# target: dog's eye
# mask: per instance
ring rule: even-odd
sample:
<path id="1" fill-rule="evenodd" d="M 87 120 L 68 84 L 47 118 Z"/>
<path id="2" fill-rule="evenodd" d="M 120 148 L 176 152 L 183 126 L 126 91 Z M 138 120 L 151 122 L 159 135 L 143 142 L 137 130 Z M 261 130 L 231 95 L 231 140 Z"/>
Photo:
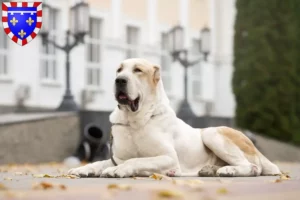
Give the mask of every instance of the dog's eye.
<path id="1" fill-rule="evenodd" d="M 141 72 L 143 71 L 138 68 L 136 68 L 135 67 L 134 72 L 139 73 L 137 72 Z"/>
<path id="2" fill-rule="evenodd" d="M 117 73 L 120 73 L 122 70 L 122 68 L 119 68 L 117 71 Z"/>

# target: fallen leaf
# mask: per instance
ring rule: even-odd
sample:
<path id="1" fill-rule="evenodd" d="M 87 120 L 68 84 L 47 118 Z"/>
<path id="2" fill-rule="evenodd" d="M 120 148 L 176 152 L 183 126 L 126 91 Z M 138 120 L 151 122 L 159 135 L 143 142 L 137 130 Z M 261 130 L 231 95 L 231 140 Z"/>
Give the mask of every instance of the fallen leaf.
<path id="1" fill-rule="evenodd" d="M 60 186 L 59 184 L 59 188 L 63 190 L 66 190 L 66 186 L 61 184 Z"/>
<path id="2" fill-rule="evenodd" d="M 3 190 L 1 191 L 6 190 L 7 190 L 7 187 L 5 185 L 0 183 L 0 191 Z"/>
<path id="3" fill-rule="evenodd" d="M 44 182 L 43 182 L 33 185 L 33 189 L 37 190 L 41 189 L 45 190 L 49 189 L 53 189 L 54 187 L 52 183 Z"/>
<path id="4" fill-rule="evenodd" d="M 74 179 L 78 179 L 81 177 L 74 175 L 67 175 L 63 174 L 63 175 L 56 176 L 55 178 L 63 178 Z"/>
<path id="5" fill-rule="evenodd" d="M 193 180 L 175 180 L 174 178 L 173 183 L 173 184 L 182 185 L 186 185 L 192 187 L 198 187 L 203 184 L 203 181 L 195 179 Z"/>
<path id="6" fill-rule="evenodd" d="M 179 192 L 172 190 L 159 190 L 161 191 L 157 191 L 159 192 L 157 193 L 159 197 L 168 198 L 178 197 L 182 197 L 184 195 L 180 192 Z"/>
<path id="7" fill-rule="evenodd" d="M 33 177 L 38 178 L 64 178 L 73 179 L 80 178 L 80 177 L 73 175 L 60 175 L 56 176 L 45 174 L 34 174 Z"/>
<path id="8" fill-rule="evenodd" d="M 24 199 L 24 198 L 26 195 L 26 193 L 22 192 L 12 191 L 8 190 L 4 193 L 3 193 L 7 199 Z"/>
<path id="9" fill-rule="evenodd" d="M 149 178 L 137 177 L 132 177 L 132 179 L 137 180 L 145 180 Z"/>
<path id="10" fill-rule="evenodd" d="M 290 180 L 291 178 L 288 174 L 284 173 L 280 175 L 280 180 Z"/>
<path id="11" fill-rule="evenodd" d="M 2 168 L 4 169 L 0 169 L 0 172 L 4 173 L 8 172 L 8 169 L 4 168 L 6 169 Z"/>
<path id="12" fill-rule="evenodd" d="M 114 189 L 127 190 L 131 190 L 131 186 L 130 185 L 122 184 L 110 184 L 106 187 L 109 189 Z"/>
<path id="13" fill-rule="evenodd" d="M 23 175 L 23 172 L 15 172 L 15 175 Z"/>
<path id="14" fill-rule="evenodd" d="M 10 181 L 14 180 L 10 177 L 6 177 L 6 178 L 3 179 L 9 181 Z"/>
<path id="15" fill-rule="evenodd" d="M 283 181 L 281 179 L 277 179 L 272 182 L 278 183 Z"/>
<path id="16" fill-rule="evenodd" d="M 52 176 L 47 174 L 34 174 L 33 177 L 36 178 L 53 178 L 56 176 Z"/>
<path id="17" fill-rule="evenodd" d="M 228 192 L 226 188 L 219 188 L 217 191 L 218 194 L 227 194 Z"/>
<path id="18" fill-rule="evenodd" d="M 167 180 L 172 181 L 173 179 L 167 176 L 161 174 L 155 173 L 153 174 L 149 177 L 155 180 Z"/>

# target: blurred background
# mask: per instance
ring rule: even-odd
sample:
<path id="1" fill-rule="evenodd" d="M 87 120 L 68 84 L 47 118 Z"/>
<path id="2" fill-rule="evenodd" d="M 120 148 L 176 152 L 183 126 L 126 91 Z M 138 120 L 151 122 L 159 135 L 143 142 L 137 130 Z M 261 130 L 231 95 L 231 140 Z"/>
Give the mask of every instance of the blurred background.
<path id="1" fill-rule="evenodd" d="M 117 104 L 114 99 L 113 88 L 116 70 L 122 60 L 135 57 L 141 57 L 162 66 L 162 79 L 172 107 L 183 120 L 195 127 L 202 128 L 212 126 L 225 125 L 243 130 L 266 156 L 273 160 L 300 161 L 300 151 L 297 146 L 300 142 L 300 95 L 298 91 L 300 70 L 300 60 L 298 55 L 300 44 L 297 37 L 300 33 L 299 14 L 300 3 L 296 0 L 283 1 L 277 0 L 140 0 L 88 0 L 84 1 L 66 0 L 49 0 L 43 1 L 43 24 L 38 36 L 25 46 L 21 46 L 15 43 L 0 28 L 0 164 L 13 163 L 60 161 L 69 156 L 74 155 L 82 160 L 89 161 L 108 158 L 110 126 L 108 116 Z"/>

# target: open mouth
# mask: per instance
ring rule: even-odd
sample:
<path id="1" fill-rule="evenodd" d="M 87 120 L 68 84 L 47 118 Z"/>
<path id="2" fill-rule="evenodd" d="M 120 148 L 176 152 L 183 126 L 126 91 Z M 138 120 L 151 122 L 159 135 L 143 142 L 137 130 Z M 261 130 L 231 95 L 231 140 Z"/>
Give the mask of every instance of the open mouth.
<path id="1" fill-rule="evenodd" d="M 117 96 L 117 101 L 121 104 L 125 105 L 129 105 L 131 109 L 133 112 L 137 111 L 139 106 L 139 102 L 140 98 L 138 96 L 136 99 L 132 100 L 128 97 L 128 95 L 123 92 L 119 92 Z"/>

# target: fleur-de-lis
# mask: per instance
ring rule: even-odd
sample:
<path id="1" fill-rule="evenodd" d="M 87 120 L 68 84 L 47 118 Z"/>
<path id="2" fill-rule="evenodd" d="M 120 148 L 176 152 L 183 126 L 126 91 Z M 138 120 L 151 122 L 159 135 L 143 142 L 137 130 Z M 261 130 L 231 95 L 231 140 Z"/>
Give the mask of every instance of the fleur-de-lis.
<path id="1" fill-rule="evenodd" d="M 18 21 L 14 16 L 12 20 L 9 21 L 13 24 L 14 27 L 18 22 Z"/>
<path id="2" fill-rule="evenodd" d="M 20 35 L 21 39 L 22 38 L 26 35 L 26 31 L 25 33 L 23 29 L 21 29 L 21 31 L 17 34 Z"/>
<path id="3" fill-rule="evenodd" d="M 33 25 L 31 24 L 34 23 L 34 19 L 33 21 L 31 17 L 30 16 L 28 20 L 26 20 L 26 22 L 29 26 Z"/>

